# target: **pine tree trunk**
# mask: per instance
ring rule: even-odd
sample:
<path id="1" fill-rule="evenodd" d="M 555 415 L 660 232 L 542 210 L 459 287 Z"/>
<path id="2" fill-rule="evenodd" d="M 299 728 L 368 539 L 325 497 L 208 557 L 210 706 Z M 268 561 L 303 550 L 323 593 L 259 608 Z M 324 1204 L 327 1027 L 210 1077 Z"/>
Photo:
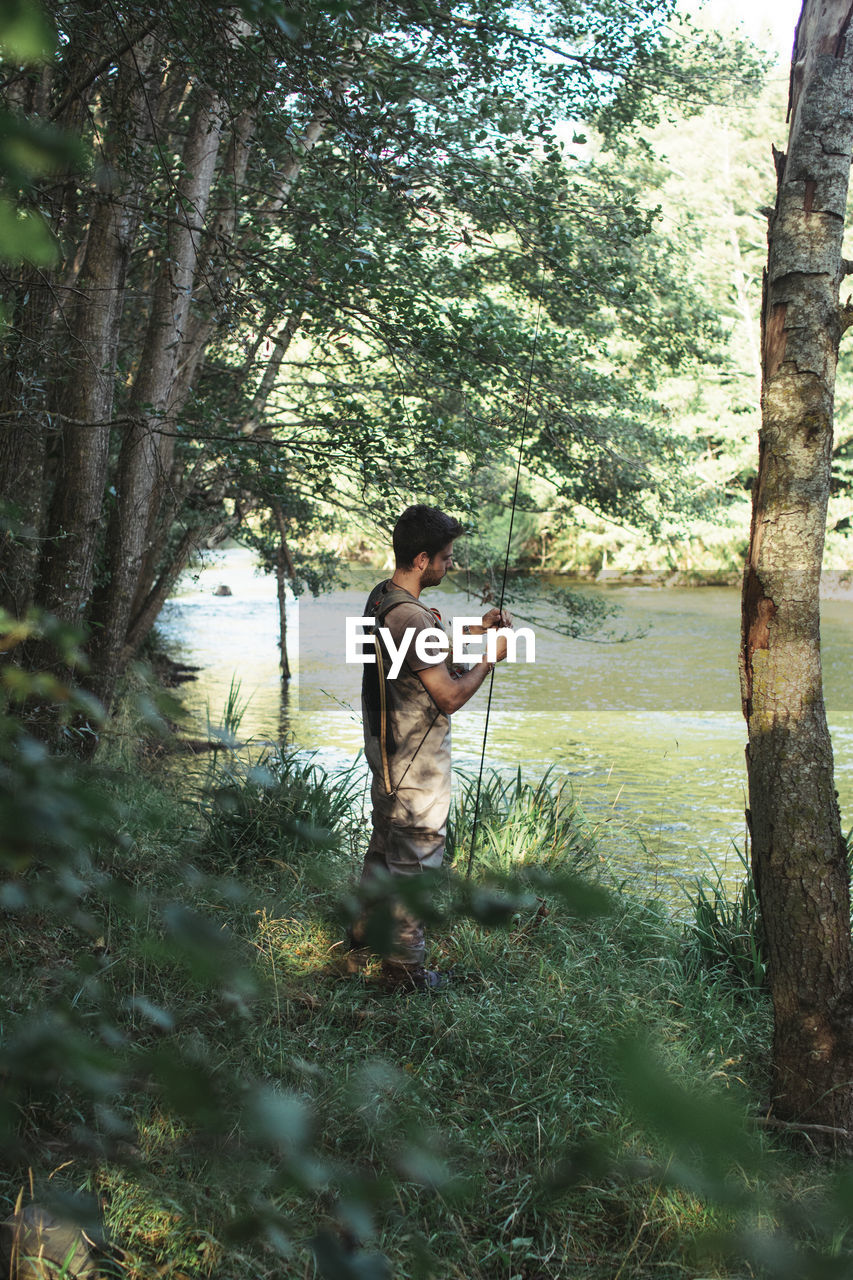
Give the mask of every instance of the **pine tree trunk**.
<path id="1" fill-rule="evenodd" d="M 798 26 L 791 77 L 790 130 L 787 156 L 777 156 L 777 204 L 769 226 L 769 251 L 762 321 L 762 423 L 749 552 L 744 578 L 741 671 L 743 702 L 749 733 L 747 755 L 753 871 L 766 934 L 774 1015 L 772 1106 L 782 1119 L 836 1126 L 853 1134 L 853 960 L 851 956 L 849 876 L 833 779 L 833 759 L 822 695 L 819 623 L 819 588 L 830 480 L 835 370 L 843 320 L 838 298 L 843 271 L 841 252 L 853 136 L 853 32 L 848 36 L 851 0 L 806 0 Z"/>

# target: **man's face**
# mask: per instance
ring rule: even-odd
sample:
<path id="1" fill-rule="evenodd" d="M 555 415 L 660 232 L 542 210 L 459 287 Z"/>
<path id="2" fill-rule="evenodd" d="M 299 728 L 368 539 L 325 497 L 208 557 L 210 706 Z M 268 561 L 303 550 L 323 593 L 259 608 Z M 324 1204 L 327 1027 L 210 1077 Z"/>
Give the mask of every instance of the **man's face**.
<path id="1" fill-rule="evenodd" d="M 453 544 L 451 541 L 435 555 L 428 563 L 423 573 L 420 586 L 425 587 L 437 585 L 442 581 L 446 573 L 453 568 Z"/>

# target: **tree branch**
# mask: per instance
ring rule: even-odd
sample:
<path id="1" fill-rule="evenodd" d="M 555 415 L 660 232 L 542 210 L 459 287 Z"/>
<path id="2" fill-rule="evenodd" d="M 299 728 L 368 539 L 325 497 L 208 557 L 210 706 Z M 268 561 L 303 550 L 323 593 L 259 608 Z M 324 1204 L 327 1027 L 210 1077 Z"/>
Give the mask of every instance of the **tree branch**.
<path id="1" fill-rule="evenodd" d="M 836 1136 L 847 1141 L 853 1138 L 853 1133 L 849 1130 L 839 1127 L 820 1124 L 812 1124 L 786 1121 L 769 1116 L 759 1116 L 754 1118 L 756 1123 L 764 1127 L 771 1127 L 804 1134 L 815 1133 Z"/>
<path id="2" fill-rule="evenodd" d="M 853 297 L 849 297 L 846 303 L 839 308 L 839 316 L 842 336 L 853 323 Z"/>
<path id="3" fill-rule="evenodd" d="M 115 65 L 120 58 L 148 35 L 154 31 L 159 22 L 159 15 L 125 37 L 124 41 L 114 50 L 103 56 L 95 66 L 87 71 L 86 76 L 74 82 L 66 91 L 48 118 L 54 122 L 60 117 L 71 100 L 76 97 L 92 84 L 101 75 Z"/>

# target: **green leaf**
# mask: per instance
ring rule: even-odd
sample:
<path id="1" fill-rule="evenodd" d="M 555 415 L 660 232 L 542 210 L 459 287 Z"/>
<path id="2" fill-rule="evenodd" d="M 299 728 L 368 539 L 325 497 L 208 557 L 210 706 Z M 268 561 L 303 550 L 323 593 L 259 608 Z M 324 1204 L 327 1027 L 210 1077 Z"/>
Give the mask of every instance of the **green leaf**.
<path id="1" fill-rule="evenodd" d="M 161 1092 L 167 1106 L 176 1113 L 191 1122 L 203 1125 L 213 1132 L 225 1131 L 234 1122 L 228 1117 L 224 1097 L 217 1086 L 213 1071 L 203 1064 L 183 1058 L 172 1046 L 165 1045 L 145 1055 L 142 1060 Z"/>
<path id="2" fill-rule="evenodd" d="M 0 4 L 0 47 L 9 60 L 20 63 L 34 62 L 49 58 L 56 48 L 56 32 L 37 0 L 3 0 Z"/>
<path id="3" fill-rule="evenodd" d="M 319 1272 L 323 1280 L 390 1280 L 391 1274 L 387 1261 L 382 1255 L 376 1254 L 351 1253 L 345 1250 L 338 1239 L 328 1231 L 322 1231 L 311 1242 Z"/>
<path id="4" fill-rule="evenodd" d="M 638 1117 L 663 1139 L 671 1153 L 665 1180 L 711 1197 L 722 1203 L 736 1203 L 743 1197 L 730 1178 L 735 1165 L 752 1171 L 760 1165 L 760 1153 L 748 1130 L 745 1116 L 722 1094 L 686 1088 L 674 1080 L 661 1063 L 651 1046 L 639 1039 L 623 1043 L 617 1052 L 626 1094 Z"/>
<path id="5" fill-rule="evenodd" d="M 408 1143 L 399 1151 L 397 1158 L 398 1169 L 404 1178 L 433 1189 L 441 1188 L 448 1182 L 451 1176 L 446 1162 L 424 1143 Z"/>
<path id="6" fill-rule="evenodd" d="M 248 1133 L 257 1140 L 274 1147 L 288 1149 L 304 1147 L 310 1138 L 311 1114 L 304 1102 L 292 1093 L 286 1093 L 267 1086 L 259 1086 L 253 1092 L 249 1100 L 246 1112 L 246 1124 Z"/>
<path id="7" fill-rule="evenodd" d="M 46 267 L 55 263 L 59 256 L 59 245 L 42 216 L 35 210 L 20 210 L 10 200 L 0 197 L 0 259 L 9 263 L 27 262 L 33 265 Z"/>

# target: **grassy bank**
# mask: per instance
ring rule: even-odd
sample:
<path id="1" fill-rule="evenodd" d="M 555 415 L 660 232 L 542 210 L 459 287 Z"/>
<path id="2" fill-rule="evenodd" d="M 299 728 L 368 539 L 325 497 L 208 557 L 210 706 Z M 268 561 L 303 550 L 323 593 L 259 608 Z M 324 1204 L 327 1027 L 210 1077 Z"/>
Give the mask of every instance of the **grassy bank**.
<path id="1" fill-rule="evenodd" d="M 656 903 L 615 888 L 565 785 L 554 778 L 537 787 L 494 778 L 488 783 L 472 891 L 452 879 L 434 887 L 441 910 L 431 930 L 432 960 L 454 968 L 455 982 L 446 997 L 385 995 L 375 966 L 347 977 L 341 949 L 343 906 L 366 841 L 360 789 L 353 775 L 335 780 L 295 756 L 271 757 L 249 769 L 225 753 L 201 776 L 139 771 L 100 782 L 121 801 L 123 831 L 93 859 L 100 872 L 79 896 L 87 925 L 44 907 L 7 917 L 6 1035 L 32 1027 L 34 1006 L 66 1028 L 70 1070 L 57 1063 L 48 1091 L 17 1101 L 29 1168 L 9 1168 L 2 1189 L 8 1203 L 62 1189 L 94 1192 L 129 1276 L 310 1277 L 432 1276 L 439 1280 L 537 1280 L 774 1274 L 772 1224 L 827 1251 L 844 1252 L 840 1208 L 821 1225 L 814 1170 L 764 1131 L 747 1132 L 739 1118 L 760 1111 L 765 1085 L 768 1009 L 761 993 L 709 970 L 695 941 Z M 464 792 L 454 814 L 454 846 L 467 851 L 472 801 Z M 725 1235 L 759 1224 L 760 1234 Z"/>

